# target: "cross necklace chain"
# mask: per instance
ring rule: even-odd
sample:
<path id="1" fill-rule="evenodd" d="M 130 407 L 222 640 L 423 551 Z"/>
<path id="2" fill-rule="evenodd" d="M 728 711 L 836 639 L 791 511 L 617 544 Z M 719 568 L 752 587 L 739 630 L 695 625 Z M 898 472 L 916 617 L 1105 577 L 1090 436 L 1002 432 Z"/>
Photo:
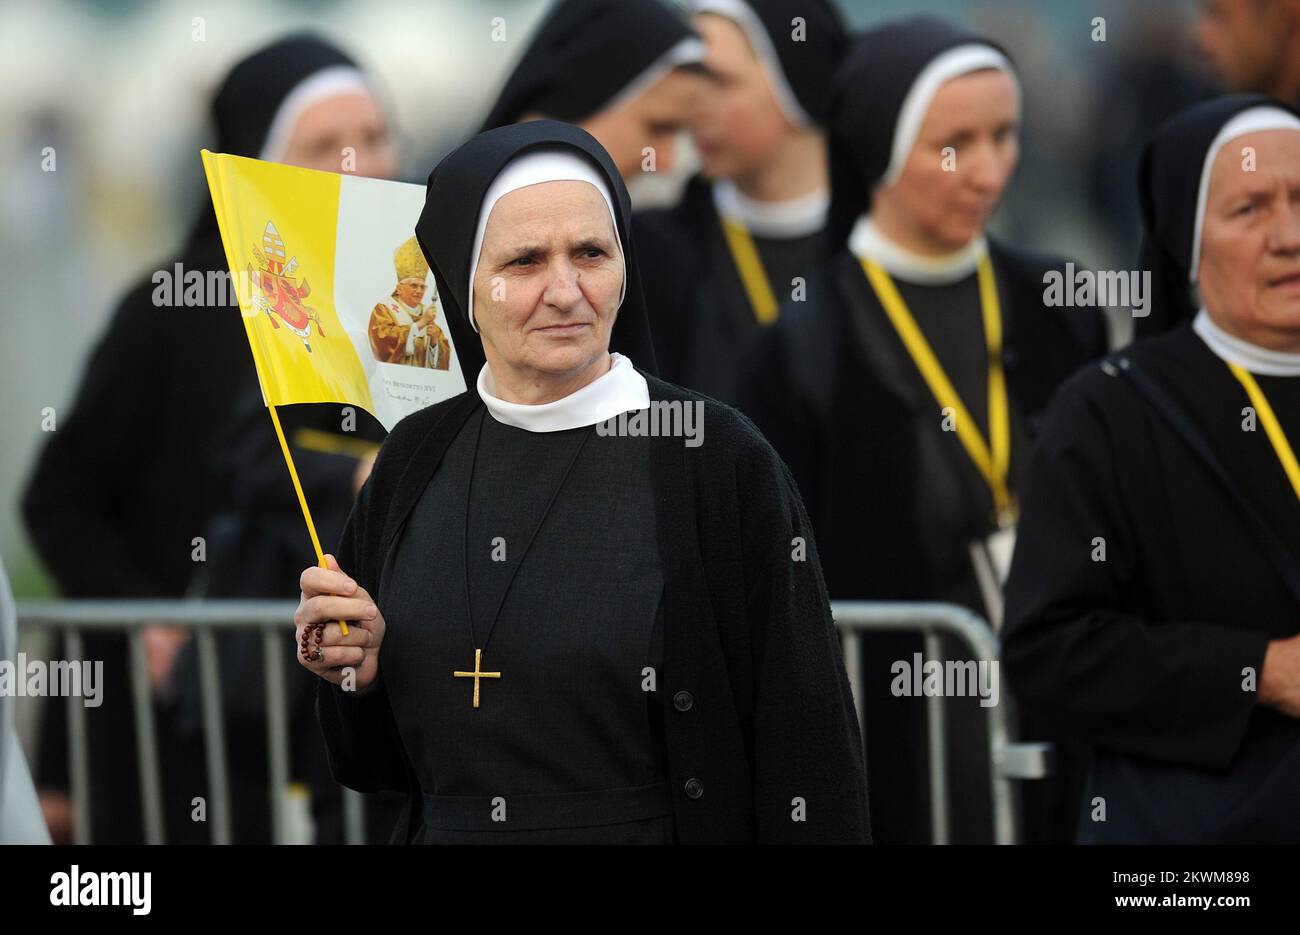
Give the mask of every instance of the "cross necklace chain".
<path id="1" fill-rule="evenodd" d="M 501 679 L 501 671 L 483 671 L 482 666 L 483 656 L 510 589 L 517 574 L 561 491 L 565 485 L 592 431 L 585 432 L 576 448 L 558 485 L 552 493 L 517 562 L 498 601 L 481 647 L 475 637 L 472 605 L 470 601 L 469 574 L 469 524 L 471 493 L 484 421 L 489 417 L 485 407 L 480 417 L 471 462 L 469 480 L 465 498 L 463 567 L 464 573 L 465 604 L 471 644 L 474 654 L 474 671 L 453 670 L 453 678 L 474 678 L 472 708 L 480 708 L 480 680 L 486 678 Z"/>

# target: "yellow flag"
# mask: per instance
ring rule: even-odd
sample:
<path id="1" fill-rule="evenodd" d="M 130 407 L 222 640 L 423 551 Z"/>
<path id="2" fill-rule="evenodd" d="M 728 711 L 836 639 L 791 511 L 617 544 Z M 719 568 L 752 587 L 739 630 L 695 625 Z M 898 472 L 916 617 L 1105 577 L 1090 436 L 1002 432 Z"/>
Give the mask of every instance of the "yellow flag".
<path id="1" fill-rule="evenodd" d="M 449 328 L 441 314 L 437 285 L 412 234 L 423 205 L 424 192 L 420 186 L 322 172 L 203 151 L 202 157 L 227 259 L 262 391 L 320 566 L 327 564 L 276 408 L 283 404 L 332 402 L 363 407 L 389 430 L 407 414 L 465 390 Z"/>
<path id="2" fill-rule="evenodd" d="M 202 157 L 226 253 L 265 401 L 272 406 L 297 403 L 334 402 L 364 407 L 389 429 L 408 413 L 465 390 L 434 280 L 412 234 L 425 197 L 421 186 L 328 173 L 204 151 Z"/>

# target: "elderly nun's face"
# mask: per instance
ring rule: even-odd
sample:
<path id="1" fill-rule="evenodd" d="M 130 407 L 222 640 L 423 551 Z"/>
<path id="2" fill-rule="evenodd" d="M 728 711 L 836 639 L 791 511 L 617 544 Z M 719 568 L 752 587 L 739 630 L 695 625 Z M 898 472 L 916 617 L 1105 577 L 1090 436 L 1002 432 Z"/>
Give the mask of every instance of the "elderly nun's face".
<path id="1" fill-rule="evenodd" d="M 1203 227 L 1198 283 L 1202 301 L 1214 321 L 1231 334 L 1261 346 L 1282 350 L 1300 350 L 1300 130 L 1259 131 L 1230 141 L 1219 151 L 1212 169 Z"/>
<path id="2" fill-rule="evenodd" d="M 625 271 L 608 206 L 600 193 L 588 182 L 564 180 L 535 184 L 507 193 L 495 203 L 486 226 L 474 283 L 474 313 L 489 364 L 499 380 L 502 367 L 519 377 L 576 375 L 602 361 L 607 352 Z"/>

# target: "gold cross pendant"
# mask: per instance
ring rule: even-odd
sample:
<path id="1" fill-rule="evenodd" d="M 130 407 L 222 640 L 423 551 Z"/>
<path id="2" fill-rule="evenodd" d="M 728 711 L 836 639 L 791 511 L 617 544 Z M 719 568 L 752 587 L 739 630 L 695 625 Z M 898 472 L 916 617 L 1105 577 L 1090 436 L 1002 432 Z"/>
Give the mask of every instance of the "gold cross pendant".
<path id="1" fill-rule="evenodd" d="M 486 672 L 481 670 L 481 663 L 482 649 L 475 648 L 475 671 L 453 671 L 454 677 L 474 677 L 473 707 L 478 709 L 480 694 L 480 678 L 501 678 L 501 672 Z"/>

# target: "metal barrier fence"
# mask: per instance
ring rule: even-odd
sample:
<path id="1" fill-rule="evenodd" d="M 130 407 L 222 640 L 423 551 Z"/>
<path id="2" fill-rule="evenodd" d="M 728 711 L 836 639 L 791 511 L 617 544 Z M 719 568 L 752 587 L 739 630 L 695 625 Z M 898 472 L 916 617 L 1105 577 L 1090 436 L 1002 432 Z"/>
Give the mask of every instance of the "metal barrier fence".
<path id="1" fill-rule="evenodd" d="M 146 843 L 165 842 L 157 735 L 142 630 L 151 625 L 178 626 L 194 630 L 208 780 L 208 807 L 214 844 L 231 842 L 230 794 L 215 629 L 260 629 L 263 639 L 272 837 L 277 844 L 287 841 L 286 796 L 289 780 L 288 713 L 284 673 L 279 662 L 294 645 L 287 628 L 298 605 L 284 601 L 153 601 L 77 600 L 18 605 L 18 626 L 59 629 L 65 637 L 68 660 L 83 660 L 83 630 L 119 630 L 127 632 L 140 787 Z M 977 662 L 998 659 L 998 639 L 983 619 L 964 608 L 945 604 L 833 602 L 832 611 L 841 635 L 845 663 L 860 723 L 864 723 L 860 636 L 865 630 L 920 631 L 928 659 L 941 659 L 940 635 L 947 633 L 965 642 Z M 1004 707 L 997 703 L 987 708 L 990 771 L 995 842 L 1015 843 L 1018 835 L 1010 780 L 1045 776 L 1045 744 L 1013 744 Z M 74 843 L 90 843 L 90 782 L 86 717 L 81 697 L 66 697 Z M 927 738 L 933 842 L 946 844 L 950 838 L 947 779 L 946 728 L 942 697 L 926 697 Z M 361 795 L 343 789 L 344 832 L 347 843 L 364 843 L 364 815 Z"/>
<path id="2" fill-rule="evenodd" d="M 180 626 L 194 631 L 208 781 L 208 814 L 214 844 L 231 842 L 230 792 L 215 629 L 252 629 L 262 631 L 272 836 L 276 844 L 287 841 L 286 799 L 289 782 L 288 706 L 283 668 L 278 664 L 293 647 L 289 625 L 298 603 L 289 601 L 73 601 L 18 605 L 18 626 L 56 628 L 64 634 L 68 659 L 83 660 L 82 635 L 83 630 L 123 630 L 128 636 L 130 674 L 145 841 L 154 844 L 165 842 L 157 738 L 142 630 L 151 625 Z M 90 843 L 90 782 L 85 711 L 80 698 L 68 696 L 70 794 L 73 808 L 74 843 Z M 364 842 L 362 803 L 359 794 L 343 789 L 344 830 L 347 843 Z"/>
<path id="3" fill-rule="evenodd" d="M 865 725 L 862 694 L 861 635 L 863 631 L 919 631 L 924 637 L 924 657 L 933 660 L 943 659 L 940 638 L 945 633 L 962 640 L 970 649 L 974 662 L 993 662 L 999 659 L 999 640 L 983 618 L 961 606 L 939 603 L 832 602 L 832 613 L 841 632 L 845 665 L 857 707 L 859 722 Z M 1047 743 L 1013 743 L 1006 708 L 1000 703 L 986 707 L 989 751 L 988 763 L 995 844 L 1015 844 L 1019 839 L 1011 781 L 1015 779 L 1039 779 L 1047 776 Z M 942 696 L 930 695 L 925 698 L 932 842 L 938 844 L 950 843 L 951 821 L 948 805 L 946 722 Z"/>

